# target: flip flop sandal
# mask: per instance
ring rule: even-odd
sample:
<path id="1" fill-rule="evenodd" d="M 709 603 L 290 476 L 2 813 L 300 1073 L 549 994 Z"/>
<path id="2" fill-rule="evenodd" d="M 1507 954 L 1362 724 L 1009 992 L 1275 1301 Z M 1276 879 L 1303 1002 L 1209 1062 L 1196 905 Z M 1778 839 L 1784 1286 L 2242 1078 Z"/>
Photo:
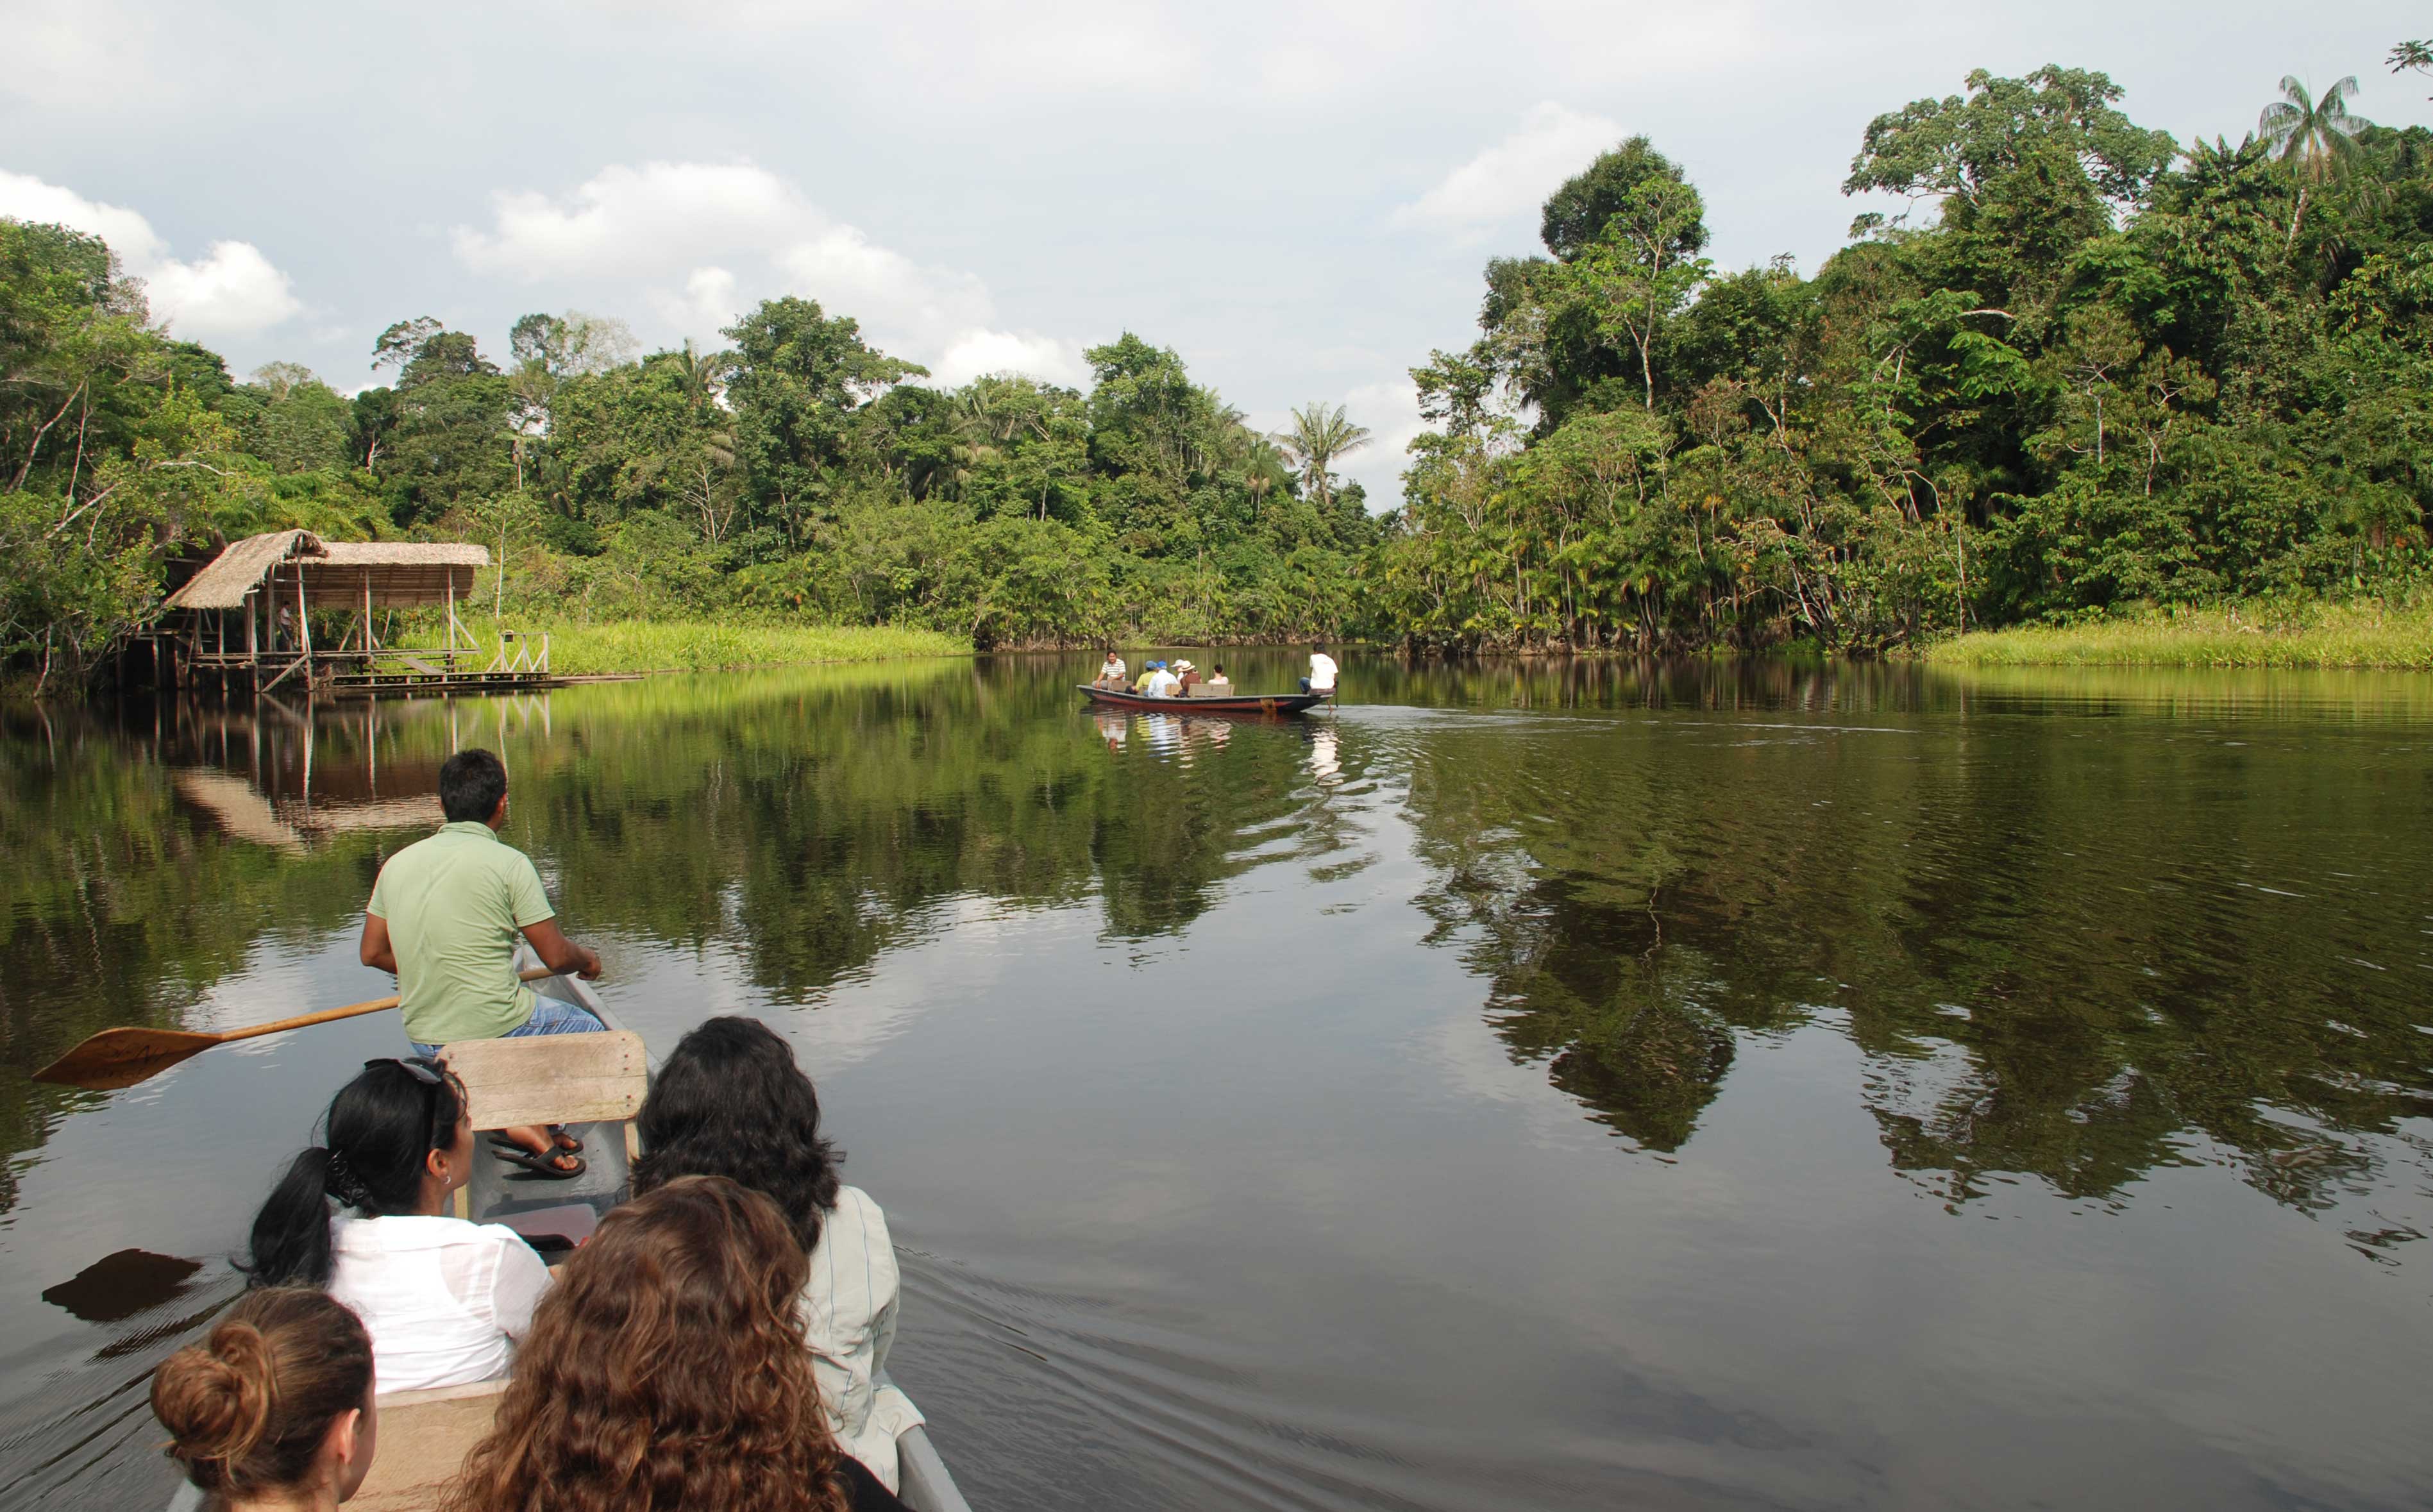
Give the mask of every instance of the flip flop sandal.
<path id="1" fill-rule="evenodd" d="M 545 1126 L 553 1137 L 556 1153 L 579 1154 L 586 1148 L 581 1139 L 566 1131 L 562 1126 Z M 492 1131 L 487 1136 L 487 1141 L 491 1146 L 502 1149 L 519 1149 L 523 1148 L 501 1131 Z"/>
<path id="2" fill-rule="evenodd" d="M 502 1147 L 494 1145 L 493 1152 L 496 1157 L 508 1164 L 519 1166 L 541 1178 L 551 1180 L 571 1180 L 583 1175 L 587 1168 L 587 1163 L 579 1156 L 570 1156 L 564 1151 L 535 1153 L 511 1145 Z M 573 1163 L 571 1169 L 554 1164 L 561 1159 L 571 1159 Z"/>

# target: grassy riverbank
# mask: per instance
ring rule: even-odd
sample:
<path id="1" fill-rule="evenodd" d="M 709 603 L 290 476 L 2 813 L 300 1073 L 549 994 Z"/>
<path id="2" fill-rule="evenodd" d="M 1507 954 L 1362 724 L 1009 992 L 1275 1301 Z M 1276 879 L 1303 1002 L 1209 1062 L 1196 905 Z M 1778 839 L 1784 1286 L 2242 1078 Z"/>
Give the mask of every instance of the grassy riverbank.
<path id="1" fill-rule="evenodd" d="M 885 626 L 827 626 L 750 620 L 663 620 L 568 621 L 518 624 L 514 627 L 549 636 L 552 671 L 566 674 L 728 670 L 737 668 L 967 655 L 973 649 L 969 639 L 933 631 Z M 495 647 L 495 637 L 478 630 L 485 647 Z"/>
<path id="2" fill-rule="evenodd" d="M 1928 645 L 1919 654 L 1930 663 L 1952 666 L 2079 666 L 2433 670 L 2433 604 L 2248 603 L 2176 610 L 2064 627 L 2027 627 L 1974 633 Z"/>

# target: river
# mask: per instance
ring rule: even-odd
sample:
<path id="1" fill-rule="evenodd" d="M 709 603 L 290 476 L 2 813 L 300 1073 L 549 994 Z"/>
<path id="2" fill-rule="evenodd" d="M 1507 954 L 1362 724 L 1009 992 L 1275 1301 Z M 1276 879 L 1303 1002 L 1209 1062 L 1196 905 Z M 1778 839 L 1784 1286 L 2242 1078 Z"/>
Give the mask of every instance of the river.
<path id="1" fill-rule="evenodd" d="M 894 1369 L 979 1507 L 2419 1507 L 2433 1499 L 2433 680 L 2367 674 L 1938 672 L 1904 667 L 1507 663 L 1413 669 L 1353 654 L 1340 709 L 1281 724 L 1093 715 L 1071 689 L 1089 659 L 995 658 L 667 678 L 490 700 L 230 710 L 186 704 L 0 714 L 0 1478 L 13 1508 L 157 1505 L 172 1483 L 145 1403 L 145 1371 L 234 1293 L 225 1257 L 338 1081 L 400 1040 L 388 1014 L 216 1050 L 126 1093 L 67 1094 L 28 1075 L 86 1033 L 120 1022 L 227 1028 L 389 991 L 354 959 L 357 917 L 380 861 L 436 820 L 431 780 L 451 748 L 498 748 L 513 772 L 511 840 L 536 857 L 570 934 L 603 950 L 605 998 L 661 1052 L 705 1014 L 755 1013 L 791 1038 L 859 1183 L 887 1208 L 907 1275 Z M 1218 654 L 1248 686 L 1291 675 L 1281 655 Z"/>

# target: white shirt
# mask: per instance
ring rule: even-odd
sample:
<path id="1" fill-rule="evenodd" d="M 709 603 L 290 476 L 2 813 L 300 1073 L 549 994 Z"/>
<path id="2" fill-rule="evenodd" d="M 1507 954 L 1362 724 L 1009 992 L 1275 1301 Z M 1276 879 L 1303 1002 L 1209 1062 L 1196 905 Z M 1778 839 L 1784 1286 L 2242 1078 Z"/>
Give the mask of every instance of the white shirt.
<path id="1" fill-rule="evenodd" d="M 859 1188 L 841 1185 L 835 1210 L 823 1214 L 820 1238 L 810 1256 L 808 1280 L 797 1304 L 797 1317 L 811 1351 L 823 1403 L 841 1448 L 859 1461 L 892 1491 L 900 1486 L 895 1437 L 926 1419 L 900 1390 L 879 1382 L 896 1323 L 900 1274 L 884 1215 L 878 1205 Z"/>
<path id="2" fill-rule="evenodd" d="M 1101 678 L 1112 679 L 1120 679 L 1126 676 L 1128 669 L 1122 658 L 1111 656 L 1101 667 Z"/>
<path id="3" fill-rule="evenodd" d="M 378 1389 L 384 1393 L 476 1383 L 505 1376 L 513 1360 L 512 1341 L 530 1332 L 534 1311 L 552 1280 L 545 1264 L 521 1237 L 502 1225 L 477 1225 L 452 1216 L 342 1218 L 333 1225 L 334 1269 L 328 1293 L 358 1315 L 371 1339 Z"/>
<path id="4" fill-rule="evenodd" d="M 1324 653 L 1313 653 L 1309 659 L 1309 684 L 1312 691 L 1333 691 L 1336 686 L 1338 671 L 1337 664 Z"/>
<path id="5" fill-rule="evenodd" d="M 1153 673 L 1148 690 L 1149 696 L 1164 697 L 1174 696 L 1180 681 L 1174 674 L 1163 668 Z"/>

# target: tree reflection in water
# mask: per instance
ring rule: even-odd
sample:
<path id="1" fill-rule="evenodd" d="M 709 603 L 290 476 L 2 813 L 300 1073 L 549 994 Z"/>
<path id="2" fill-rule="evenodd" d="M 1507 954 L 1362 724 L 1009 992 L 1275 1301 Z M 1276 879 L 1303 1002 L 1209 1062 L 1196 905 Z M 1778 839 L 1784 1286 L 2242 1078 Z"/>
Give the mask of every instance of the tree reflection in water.
<path id="1" fill-rule="evenodd" d="M 1106 937 L 1135 941 L 1186 930 L 1251 868 L 1297 859 L 1322 882 L 1372 865 L 1379 806 L 1407 825 L 1430 879 L 1418 902 L 1483 985 L 1484 1011 L 1507 1050 L 1638 1148 L 1687 1149 L 1752 1037 L 1822 1026 L 1863 1052 L 1859 1088 L 1894 1166 L 1957 1205 L 2023 1174 L 2069 1198 L 2111 1202 L 2158 1165 L 2226 1160 L 2272 1198 L 2343 1222 L 2370 1253 L 2416 1236 L 2369 1211 L 2433 1113 L 2414 979 L 2429 968 L 2417 903 L 2433 892 L 2427 790 L 2392 753 L 2433 714 L 2413 684 L 2145 674 L 1945 681 L 1913 671 L 1786 666 L 1649 670 L 1610 662 L 1362 670 L 1360 708 L 1254 731 L 1203 719 L 1081 712 L 1057 663 L 1012 659 L 850 668 L 566 689 L 547 698 L 281 712 L 184 705 L 5 716 L 0 836 L 9 926 L 0 940 L 0 1148 L 26 1151 L 77 1098 L 29 1083 L 30 1069 L 108 1024 L 178 1022 L 267 940 L 306 945 L 348 931 L 383 858 L 419 834 L 435 765 L 458 745 L 496 745 L 513 768 L 515 840 L 539 858 L 578 930 L 735 955 L 767 1002 L 800 1006 L 942 927 L 955 899 L 1008 909 L 1096 908 Z"/>
<path id="2" fill-rule="evenodd" d="M 2405 1127 L 2433 1112 L 2414 976 L 2431 968 L 2414 903 L 2433 892 L 2433 859 L 2403 837 L 2425 833 L 2425 785 L 2390 780 L 2383 751 L 2411 732 L 2330 702 L 2330 713 L 2220 682 L 2006 683 L 1992 689 L 1863 671 L 1766 691 L 1658 677 L 1582 701 L 1560 673 L 1508 701 L 1670 709 L 1671 718 L 1579 717 L 1436 727 L 1411 740 L 1413 820 L 1441 881 L 1422 902 L 1489 986 L 1489 1012 L 1504 1044 L 1620 1133 L 1652 1151 L 1682 1148 L 1732 1068 L 1736 1040 L 1818 1022 L 1838 1026 L 1865 1055 L 1863 1098 L 1895 1167 L 1962 1205 L 2007 1176 L 2031 1175 L 2067 1198 L 2112 1201 L 2158 1165 L 2220 1158 L 2276 1200 L 2312 1211 L 2362 1209 L 2349 1236 L 2367 1252 L 2421 1237 L 2408 1223 L 2377 1223 L 2370 1199 L 2428 1153 Z M 1814 721 L 1693 717 L 1755 704 L 1816 710 Z"/>

